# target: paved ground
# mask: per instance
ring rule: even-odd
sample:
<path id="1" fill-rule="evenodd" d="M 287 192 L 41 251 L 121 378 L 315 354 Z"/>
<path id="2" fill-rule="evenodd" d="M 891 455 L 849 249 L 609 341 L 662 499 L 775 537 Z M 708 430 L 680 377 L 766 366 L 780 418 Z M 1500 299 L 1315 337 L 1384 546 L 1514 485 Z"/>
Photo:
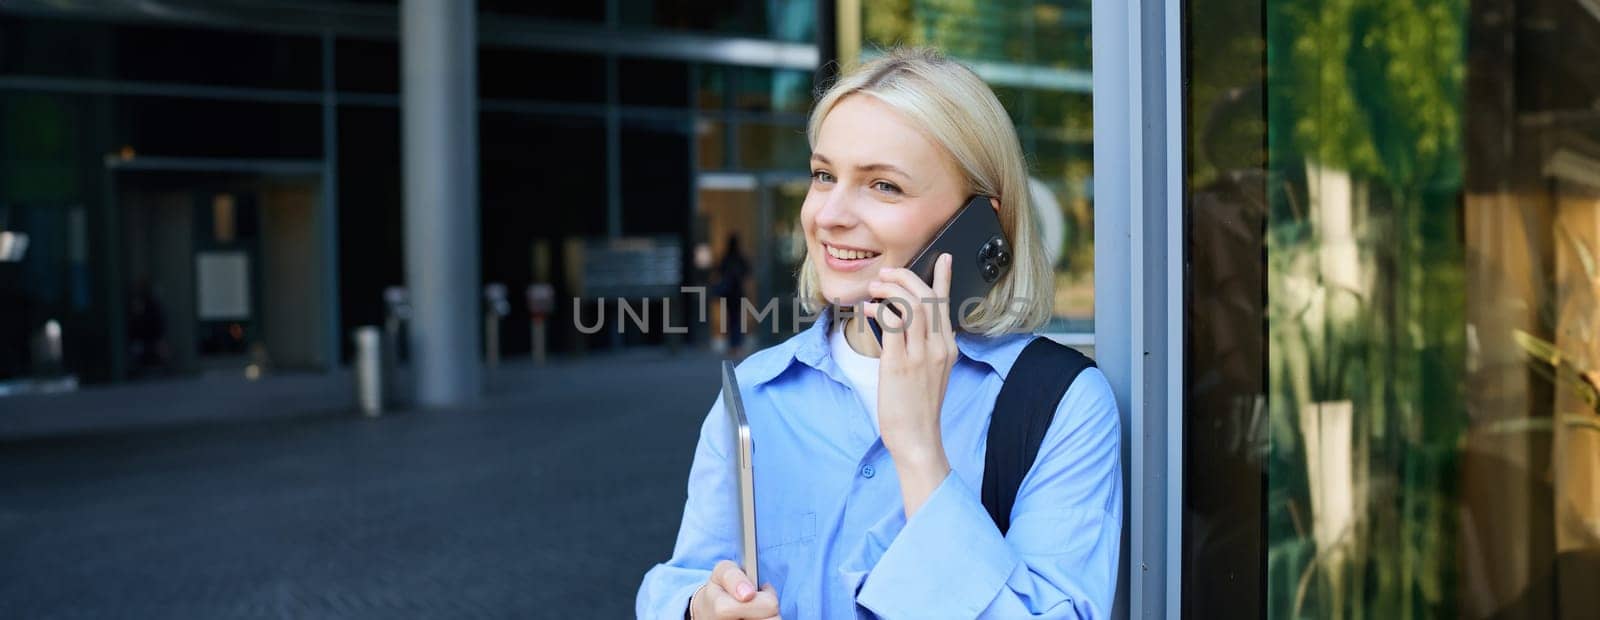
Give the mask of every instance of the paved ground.
<path id="1" fill-rule="evenodd" d="M 0 618 L 453 617 L 628 618 L 642 572 L 669 553 L 682 507 L 684 484 L 698 427 L 718 388 L 717 358 L 688 351 L 676 357 L 654 352 L 595 357 L 539 369 L 523 366 L 504 369 L 484 404 L 467 410 L 401 413 L 374 420 L 348 414 L 348 400 L 327 407 L 295 399 L 296 390 L 270 382 L 216 381 L 92 390 L 51 401 L 0 401 L 0 446 Z M 79 405 L 101 411 L 97 426 L 70 422 Z M 320 388 L 333 399 L 342 378 Z"/>

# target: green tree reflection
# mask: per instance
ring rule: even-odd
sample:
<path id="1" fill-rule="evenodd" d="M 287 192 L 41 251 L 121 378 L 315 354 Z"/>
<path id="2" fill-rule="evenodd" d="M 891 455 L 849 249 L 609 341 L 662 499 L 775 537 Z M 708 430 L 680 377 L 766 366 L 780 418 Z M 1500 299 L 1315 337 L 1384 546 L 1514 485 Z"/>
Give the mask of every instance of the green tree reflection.
<path id="1" fill-rule="evenodd" d="M 1465 53 L 1463 0 L 1267 0 L 1268 151 L 1271 207 L 1268 223 L 1269 399 L 1273 429 L 1268 476 L 1268 611 L 1274 617 L 1430 617 L 1455 615 L 1456 455 L 1465 424 L 1463 393 L 1465 329 L 1463 243 L 1458 229 L 1462 162 L 1460 138 Z"/>

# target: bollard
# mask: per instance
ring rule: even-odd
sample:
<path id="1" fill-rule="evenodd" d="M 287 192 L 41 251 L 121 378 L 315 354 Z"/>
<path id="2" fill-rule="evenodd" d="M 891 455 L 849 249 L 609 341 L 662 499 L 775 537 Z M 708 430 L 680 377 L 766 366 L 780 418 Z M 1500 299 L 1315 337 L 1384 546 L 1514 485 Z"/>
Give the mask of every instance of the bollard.
<path id="1" fill-rule="evenodd" d="M 533 358 L 536 365 L 545 365 L 547 342 L 545 319 L 553 309 L 554 303 L 554 290 L 552 286 L 546 283 L 535 283 L 529 285 L 526 290 L 525 295 L 530 314 L 531 349 Z"/>
<path id="2" fill-rule="evenodd" d="M 389 407 L 402 406 L 408 399 L 408 395 L 404 394 L 399 375 L 404 330 L 410 318 L 411 310 L 407 288 L 398 286 L 390 286 L 384 290 L 385 308 L 384 340 L 382 344 L 383 360 L 382 376 L 384 377 L 384 400 Z"/>
<path id="3" fill-rule="evenodd" d="M 381 414 L 384 404 L 384 381 L 381 331 L 375 326 L 363 326 L 355 329 L 353 333 L 354 347 L 353 371 L 358 405 L 363 414 L 369 417 L 376 417 Z"/>
<path id="4" fill-rule="evenodd" d="M 490 283 L 484 286 L 484 311 L 485 349 L 487 361 L 487 367 L 492 369 L 498 367 L 500 345 L 499 340 L 499 321 L 509 313 L 509 303 L 507 299 L 506 287 L 499 283 Z"/>
<path id="5" fill-rule="evenodd" d="M 56 377 L 65 373 L 64 362 L 64 352 L 62 330 L 59 322 L 54 319 L 48 319 L 35 335 L 33 345 L 34 351 L 33 368 L 36 375 L 40 377 Z"/>

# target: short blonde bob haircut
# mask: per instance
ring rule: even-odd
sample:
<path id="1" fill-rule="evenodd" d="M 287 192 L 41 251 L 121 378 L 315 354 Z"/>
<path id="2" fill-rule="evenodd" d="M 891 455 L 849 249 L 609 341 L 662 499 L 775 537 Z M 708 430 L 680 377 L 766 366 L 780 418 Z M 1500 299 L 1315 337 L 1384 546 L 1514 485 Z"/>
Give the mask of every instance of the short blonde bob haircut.
<path id="1" fill-rule="evenodd" d="M 871 96 L 893 108 L 949 153 L 966 175 L 971 193 L 997 198 L 1000 204 L 998 215 L 1014 256 L 1011 270 L 994 286 L 984 303 L 970 310 L 963 323 L 970 332 L 992 337 L 1009 332 L 1038 331 L 1053 314 L 1054 275 L 1031 212 L 1027 168 L 1013 123 L 994 93 L 973 71 L 931 49 L 894 49 L 836 80 L 821 96 L 810 114 L 807 133 L 810 146 L 814 149 L 823 120 L 842 99 L 854 95 Z M 831 304 L 822 295 L 816 269 L 809 250 L 798 273 L 797 295 L 812 312 Z"/>

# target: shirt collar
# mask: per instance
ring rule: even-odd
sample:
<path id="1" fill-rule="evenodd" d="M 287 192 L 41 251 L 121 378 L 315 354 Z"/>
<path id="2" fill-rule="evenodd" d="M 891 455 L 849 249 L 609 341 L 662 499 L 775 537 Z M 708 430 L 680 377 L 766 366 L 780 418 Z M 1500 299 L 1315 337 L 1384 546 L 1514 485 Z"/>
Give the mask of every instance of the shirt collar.
<path id="1" fill-rule="evenodd" d="M 832 360 L 828 341 L 830 327 L 833 321 L 833 311 L 831 306 L 823 309 L 811 325 L 782 343 L 752 356 L 746 362 L 752 387 L 776 379 L 795 361 L 831 375 L 835 365 Z M 964 357 L 987 365 L 1002 378 L 1006 377 L 1021 350 L 1035 336 L 1030 333 L 1008 333 L 994 338 L 959 331 L 956 335 L 957 348 Z"/>

